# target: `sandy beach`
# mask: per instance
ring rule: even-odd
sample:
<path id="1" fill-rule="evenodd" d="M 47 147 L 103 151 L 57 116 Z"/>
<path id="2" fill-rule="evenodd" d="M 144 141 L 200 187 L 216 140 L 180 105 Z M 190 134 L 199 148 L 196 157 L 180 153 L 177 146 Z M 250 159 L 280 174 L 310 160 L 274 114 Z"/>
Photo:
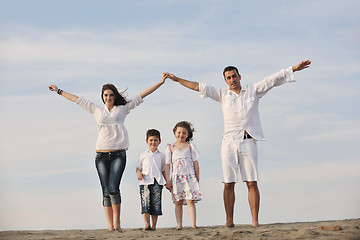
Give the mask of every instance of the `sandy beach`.
<path id="1" fill-rule="evenodd" d="M 175 228 L 160 228 L 155 231 L 145 231 L 141 228 L 123 229 L 122 233 L 116 232 L 112 232 L 103 229 L 89 230 L 56 230 L 28 231 L 24 230 L 20 231 L 4 231 L 0 232 L 0 239 L 13 240 L 28 240 L 32 239 L 36 240 L 71 239 L 78 240 L 85 239 L 89 240 L 96 239 L 105 239 L 109 240 L 118 239 L 165 239 L 169 240 L 176 239 L 183 240 L 192 239 L 196 240 L 211 239 L 226 239 L 230 240 L 243 239 L 266 239 L 270 240 L 289 239 L 323 239 L 360 240 L 360 219 L 350 219 L 348 220 L 308 222 L 282 223 L 266 224 L 262 225 L 258 228 L 254 228 L 249 225 L 237 225 L 233 228 L 226 229 L 222 226 L 201 226 L 197 229 L 193 229 L 186 227 L 182 230 L 175 230 Z"/>

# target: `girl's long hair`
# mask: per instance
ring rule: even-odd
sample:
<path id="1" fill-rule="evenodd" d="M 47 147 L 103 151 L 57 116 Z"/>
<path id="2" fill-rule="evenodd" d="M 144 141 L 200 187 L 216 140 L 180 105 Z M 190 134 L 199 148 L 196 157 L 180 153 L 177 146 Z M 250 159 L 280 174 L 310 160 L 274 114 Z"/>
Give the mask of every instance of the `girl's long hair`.
<path id="1" fill-rule="evenodd" d="M 187 129 L 189 135 L 186 140 L 188 142 L 192 140 L 193 136 L 193 132 L 195 131 L 194 128 L 193 128 L 191 123 L 187 121 L 180 121 L 182 122 L 178 122 L 173 129 L 173 133 L 175 134 L 178 127 L 181 127 Z"/>

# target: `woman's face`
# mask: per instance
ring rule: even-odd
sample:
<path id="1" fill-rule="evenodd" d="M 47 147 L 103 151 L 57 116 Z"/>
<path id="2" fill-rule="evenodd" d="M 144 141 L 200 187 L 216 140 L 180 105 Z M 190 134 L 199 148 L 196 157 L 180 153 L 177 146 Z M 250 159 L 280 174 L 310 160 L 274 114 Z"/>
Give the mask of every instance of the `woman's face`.
<path id="1" fill-rule="evenodd" d="M 114 105 L 115 97 L 114 92 L 110 89 L 106 89 L 103 94 L 103 99 L 104 101 L 107 106 L 112 106 Z"/>

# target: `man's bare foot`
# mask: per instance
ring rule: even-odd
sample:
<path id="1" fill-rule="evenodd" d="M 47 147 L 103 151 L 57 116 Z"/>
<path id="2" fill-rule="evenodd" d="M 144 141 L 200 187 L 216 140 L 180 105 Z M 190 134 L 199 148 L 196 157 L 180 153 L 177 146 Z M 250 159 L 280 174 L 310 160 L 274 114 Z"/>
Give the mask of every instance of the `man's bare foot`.
<path id="1" fill-rule="evenodd" d="M 230 228 L 235 227 L 234 223 L 226 223 L 224 227 L 226 228 Z"/>

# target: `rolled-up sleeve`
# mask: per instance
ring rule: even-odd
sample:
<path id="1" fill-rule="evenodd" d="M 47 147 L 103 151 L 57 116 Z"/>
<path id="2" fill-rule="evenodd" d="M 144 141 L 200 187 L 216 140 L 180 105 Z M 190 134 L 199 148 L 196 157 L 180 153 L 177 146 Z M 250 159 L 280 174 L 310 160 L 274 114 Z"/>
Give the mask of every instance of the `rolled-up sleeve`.
<path id="1" fill-rule="evenodd" d="M 98 106 L 97 105 L 82 97 L 80 97 L 74 102 L 92 114 L 94 114 L 95 110 Z"/>
<path id="2" fill-rule="evenodd" d="M 130 112 L 130 110 L 134 109 L 134 108 L 144 102 L 143 98 L 140 95 L 140 94 L 130 99 L 130 101 L 126 104 L 127 110 L 128 108 L 128 112 Z"/>
<path id="3" fill-rule="evenodd" d="M 201 98 L 205 98 L 209 97 L 214 100 L 216 101 L 220 101 L 221 99 L 221 90 L 217 88 L 207 85 L 204 83 L 199 83 L 199 90 L 200 96 Z"/>
<path id="4" fill-rule="evenodd" d="M 285 83 L 290 82 L 295 82 L 294 73 L 293 75 L 292 67 L 288 67 L 290 68 L 280 70 L 280 71 L 273 74 L 254 84 L 254 87 L 256 91 L 256 94 L 260 97 L 264 95 L 271 89 L 276 86 L 279 86 Z"/>
<path id="5" fill-rule="evenodd" d="M 136 167 L 137 169 L 142 170 L 143 166 L 142 168 L 142 157 L 143 159 L 142 154 L 140 154 L 138 160 Z"/>

